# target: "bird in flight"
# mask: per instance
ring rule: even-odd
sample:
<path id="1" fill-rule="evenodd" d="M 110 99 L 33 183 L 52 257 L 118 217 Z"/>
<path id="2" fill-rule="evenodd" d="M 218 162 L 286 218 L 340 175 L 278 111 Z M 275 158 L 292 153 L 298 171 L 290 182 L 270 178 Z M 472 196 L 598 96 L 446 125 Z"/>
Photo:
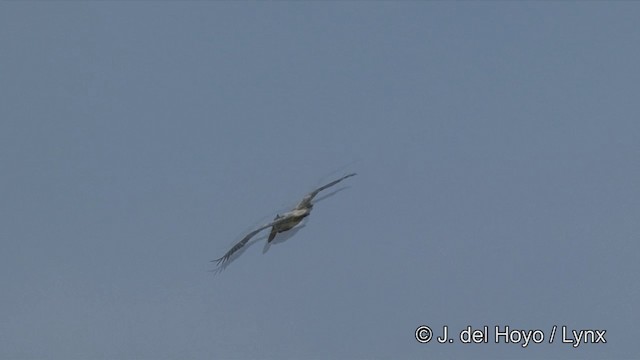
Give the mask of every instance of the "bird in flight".
<path id="1" fill-rule="evenodd" d="M 264 229 L 272 227 L 268 239 L 268 244 L 272 241 L 278 233 L 284 232 L 290 230 L 302 221 L 305 217 L 309 216 L 313 206 L 312 201 L 319 192 L 337 184 L 345 179 L 356 175 L 356 173 L 351 173 L 320 187 L 304 196 L 302 200 L 291 210 L 283 214 L 278 214 L 274 220 L 260 227 L 249 233 L 229 250 L 225 255 L 213 261 L 218 266 L 227 264 L 231 256 L 247 244 L 251 238 Z"/>

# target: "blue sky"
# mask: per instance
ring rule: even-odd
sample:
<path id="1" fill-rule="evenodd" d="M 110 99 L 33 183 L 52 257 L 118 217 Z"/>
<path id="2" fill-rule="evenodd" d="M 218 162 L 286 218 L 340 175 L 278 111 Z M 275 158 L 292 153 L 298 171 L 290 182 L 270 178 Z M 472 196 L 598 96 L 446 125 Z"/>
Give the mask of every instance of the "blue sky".
<path id="1" fill-rule="evenodd" d="M 640 6 L 632 2 L 479 2 L 301 2 L 4 2 L 0 4 L 0 245 L 0 358 L 109 359 L 534 358 L 638 358 L 636 339 L 640 298 L 638 244 L 640 209 L 640 71 Z M 455 336 L 468 325 L 543 331 L 548 338 L 553 325 L 577 329 L 606 329 L 606 344 L 515 344 L 460 344 L 418 344 L 413 333 L 422 324 L 440 331 L 445 324 Z M 318 202 L 303 227 L 266 249 L 263 233 L 222 273 L 214 275 L 210 264 L 253 228 L 294 205 L 306 192 L 352 171 L 359 174 L 338 185 L 339 192 Z"/>

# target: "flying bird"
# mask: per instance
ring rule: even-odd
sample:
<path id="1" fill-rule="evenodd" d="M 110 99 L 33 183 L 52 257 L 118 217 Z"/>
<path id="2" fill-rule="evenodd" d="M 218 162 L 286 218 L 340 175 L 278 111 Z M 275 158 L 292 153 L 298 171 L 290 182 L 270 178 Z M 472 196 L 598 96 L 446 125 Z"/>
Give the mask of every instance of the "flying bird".
<path id="1" fill-rule="evenodd" d="M 251 238 L 264 229 L 271 227 L 271 231 L 267 240 L 269 244 L 275 237 L 279 233 L 287 231 L 299 224 L 304 218 L 310 215 L 313 205 L 312 201 L 319 192 L 337 184 L 345 179 L 356 175 L 356 173 L 351 173 L 320 187 L 304 196 L 302 200 L 291 210 L 285 213 L 277 215 L 274 220 L 264 225 L 249 233 L 241 240 L 236 244 L 222 257 L 212 261 L 218 266 L 227 264 L 231 256 L 247 244 Z"/>

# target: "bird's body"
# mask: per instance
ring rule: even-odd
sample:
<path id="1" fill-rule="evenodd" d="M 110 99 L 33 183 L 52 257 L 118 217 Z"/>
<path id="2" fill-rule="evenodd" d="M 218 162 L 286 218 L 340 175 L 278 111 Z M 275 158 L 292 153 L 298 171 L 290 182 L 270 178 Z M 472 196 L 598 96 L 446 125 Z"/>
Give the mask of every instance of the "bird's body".
<path id="1" fill-rule="evenodd" d="M 319 188 L 306 195 L 294 209 L 283 214 L 278 214 L 273 221 L 260 227 L 246 235 L 242 240 L 235 245 L 222 257 L 213 261 L 220 265 L 225 265 L 233 254 L 241 248 L 255 235 L 264 229 L 271 227 L 268 242 L 270 243 L 275 237 L 279 233 L 287 231 L 299 224 L 305 217 L 309 216 L 313 208 L 312 199 L 321 191 L 338 183 L 343 180 L 356 174 L 352 173 Z"/>
<path id="2" fill-rule="evenodd" d="M 279 213 L 274 219 L 274 221 L 280 220 L 276 224 L 272 225 L 270 234 L 268 240 L 268 244 L 272 241 L 278 233 L 284 232 L 290 230 L 301 222 L 305 217 L 309 216 L 311 211 L 312 207 L 300 209 L 295 209 L 281 215 Z"/>

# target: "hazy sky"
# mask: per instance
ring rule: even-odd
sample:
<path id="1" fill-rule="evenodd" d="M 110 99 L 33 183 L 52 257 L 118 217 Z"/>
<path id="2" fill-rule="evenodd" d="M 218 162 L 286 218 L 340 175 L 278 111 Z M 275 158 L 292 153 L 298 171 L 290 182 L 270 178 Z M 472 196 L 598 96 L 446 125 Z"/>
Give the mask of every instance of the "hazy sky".
<path id="1" fill-rule="evenodd" d="M 640 253 L 640 4 L 633 2 L 353 2 L 1 2 L 0 11 L 0 359 L 221 359 L 638 358 Z M 213 274 L 210 260 L 221 256 L 250 230 L 295 204 L 306 192 L 350 172 L 359 173 L 333 189 L 340 191 L 319 201 L 303 227 L 266 248 L 263 233 L 223 273 Z M 544 343 L 530 345 L 494 343 L 494 327 L 542 331 Z M 606 344 L 583 344 L 576 348 L 562 342 L 561 327 L 606 331 Z M 467 326 L 489 328 L 488 343 L 462 344 L 458 335 Z M 421 324 L 434 328 L 434 341 L 421 345 L 413 334 Z M 454 343 L 438 344 L 436 340 L 446 324 Z M 553 325 L 559 326 L 554 343 L 548 342 Z"/>

